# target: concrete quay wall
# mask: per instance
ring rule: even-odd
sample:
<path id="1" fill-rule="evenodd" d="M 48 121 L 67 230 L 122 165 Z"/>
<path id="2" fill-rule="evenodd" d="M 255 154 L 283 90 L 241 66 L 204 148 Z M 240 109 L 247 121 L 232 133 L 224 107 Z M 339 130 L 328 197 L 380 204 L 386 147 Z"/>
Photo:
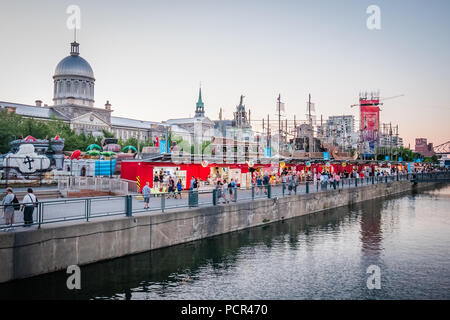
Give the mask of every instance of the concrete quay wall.
<path id="1" fill-rule="evenodd" d="M 276 198 L 234 203 L 228 205 L 181 210 L 156 214 L 148 214 L 131 217 L 122 217 L 110 220 L 100 220 L 60 226 L 54 225 L 45 225 L 41 229 L 4 233 L 0 233 L 0 283 L 66 269 L 70 265 L 83 265 L 179 244 L 269 223 L 355 203 L 410 191 L 414 188 L 409 180 L 357 187 L 353 189 L 331 190 L 325 193 L 304 194 L 281 198 Z M 419 188 L 432 187 L 436 183 L 420 183 Z"/>

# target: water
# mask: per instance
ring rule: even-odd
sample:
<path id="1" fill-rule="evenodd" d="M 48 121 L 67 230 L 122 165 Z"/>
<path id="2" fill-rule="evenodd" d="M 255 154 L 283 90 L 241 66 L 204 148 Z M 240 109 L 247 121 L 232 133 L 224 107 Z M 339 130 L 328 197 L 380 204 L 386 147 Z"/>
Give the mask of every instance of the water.
<path id="1" fill-rule="evenodd" d="M 67 273 L 60 272 L 0 285 L 0 298 L 105 299 L 375 299 L 450 299 L 450 186 L 416 194 L 410 194 L 385 200 L 375 200 L 277 223 L 160 250 L 81 267 L 81 290 L 74 292 L 66 288 Z M 381 271 L 381 290 L 368 290 L 366 283 L 369 276 L 366 272 L 368 265 L 378 265 Z"/>

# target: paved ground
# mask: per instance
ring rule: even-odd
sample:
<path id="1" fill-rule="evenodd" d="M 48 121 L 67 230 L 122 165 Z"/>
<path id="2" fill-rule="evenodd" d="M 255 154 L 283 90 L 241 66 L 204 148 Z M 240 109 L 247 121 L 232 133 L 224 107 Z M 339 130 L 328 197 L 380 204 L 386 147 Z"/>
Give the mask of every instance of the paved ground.
<path id="1" fill-rule="evenodd" d="M 41 201 L 42 222 L 47 223 L 61 221 L 67 222 L 77 220 L 86 220 L 87 212 L 90 219 L 100 219 L 103 217 L 110 219 L 115 215 L 121 217 L 125 215 L 125 196 L 117 197 L 105 197 L 66 199 L 48 199 Z M 150 197 L 150 208 L 145 211 L 143 197 L 134 195 L 132 199 L 133 216 L 145 213 L 161 213 L 162 197 Z M 165 211 L 178 208 L 188 207 L 188 193 L 184 192 L 181 199 L 164 198 Z M 198 198 L 198 206 L 209 206 L 213 205 L 212 190 L 200 191 Z M 247 190 L 237 189 L 237 201 L 248 201 L 252 199 L 252 189 Z M 282 185 L 272 186 L 272 198 L 279 197 L 288 196 L 288 191 L 286 187 L 284 195 Z M 24 230 L 28 229 L 21 226 L 23 222 L 23 213 L 16 210 L 15 215 L 16 231 Z M 309 185 L 309 192 L 324 192 L 334 188 L 330 184 L 327 189 L 322 190 L 321 186 L 315 185 L 311 182 Z M 339 188 L 355 188 L 355 183 L 353 179 L 344 180 L 344 185 L 339 184 Z M 255 190 L 254 199 L 267 198 L 267 194 L 262 190 Z M 302 194 L 306 193 L 306 184 L 303 183 L 297 187 L 297 194 Z M 0 227 L 5 227 L 5 221 L 3 217 L 3 210 L 1 210 L 0 217 Z M 366 178 L 362 184 L 360 179 L 358 179 L 358 186 L 372 184 Z M 38 217 L 38 210 L 35 209 L 33 215 L 35 223 Z M 225 205 L 223 199 L 219 199 L 217 203 L 220 205 Z M 230 196 L 227 192 L 226 199 L 231 202 Z M 37 226 L 33 226 L 30 228 L 37 228 Z"/>

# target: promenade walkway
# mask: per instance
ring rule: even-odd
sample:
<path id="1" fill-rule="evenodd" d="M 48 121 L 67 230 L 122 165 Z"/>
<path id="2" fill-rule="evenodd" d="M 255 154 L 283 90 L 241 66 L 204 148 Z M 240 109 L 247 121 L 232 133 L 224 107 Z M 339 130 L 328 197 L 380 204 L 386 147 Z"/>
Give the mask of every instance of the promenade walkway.
<path id="1" fill-rule="evenodd" d="M 15 223 L 12 231 L 24 231 L 37 228 L 56 223 L 78 223 L 82 221 L 90 221 L 94 219 L 110 219 L 127 215 L 153 214 L 193 207 L 204 207 L 216 205 L 227 205 L 234 202 L 253 201 L 261 199 L 289 196 L 288 188 L 281 185 L 275 185 L 262 191 L 257 188 L 243 189 L 236 188 L 233 193 L 235 199 L 231 199 L 227 189 L 226 197 L 228 204 L 222 199 L 213 200 L 215 194 L 211 189 L 198 191 L 198 201 L 195 196 L 189 201 L 189 191 L 184 191 L 181 199 L 168 198 L 166 193 L 164 197 L 160 196 L 151 196 L 149 209 L 144 209 L 144 202 L 142 196 L 137 195 L 123 196 L 113 196 L 82 198 L 46 199 L 39 202 L 39 207 L 34 210 L 33 216 L 34 224 L 30 227 L 23 227 L 23 212 L 15 210 Z M 296 191 L 292 191 L 290 195 L 310 193 L 325 193 L 335 189 L 357 188 L 369 185 L 397 181 L 410 181 L 414 179 L 413 175 L 409 175 L 370 177 L 355 179 L 343 179 L 336 184 L 328 183 L 324 186 L 319 182 L 303 182 L 296 187 Z M 422 176 L 423 180 L 438 179 L 450 181 L 450 172 L 440 172 Z M 0 208 L 0 227 L 4 230 L 12 226 L 5 226 L 5 220 L 3 216 L 3 208 Z"/>

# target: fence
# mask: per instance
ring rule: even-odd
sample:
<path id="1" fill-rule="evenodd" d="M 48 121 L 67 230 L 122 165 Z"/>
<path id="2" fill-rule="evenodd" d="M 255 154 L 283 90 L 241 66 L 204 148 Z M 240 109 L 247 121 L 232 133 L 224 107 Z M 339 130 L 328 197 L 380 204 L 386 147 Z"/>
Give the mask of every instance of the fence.
<path id="1" fill-rule="evenodd" d="M 85 190 L 102 191 L 108 191 L 113 193 L 125 195 L 129 193 L 130 186 L 130 182 L 120 179 L 101 177 L 90 177 L 70 176 L 68 177 L 62 177 L 58 179 L 58 190 L 62 193 L 73 192 Z"/>
<path id="2" fill-rule="evenodd" d="M 414 183 L 430 181 L 450 181 L 450 172 L 437 172 L 433 173 L 425 173 L 357 178 L 350 178 L 332 182 L 328 181 L 306 182 L 298 184 L 291 188 L 286 184 L 256 186 L 246 189 L 230 188 L 206 190 L 190 190 L 181 192 L 163 193 L 151 196 L 147 209 L 142 195 L 132 195 L 96 197 L 39 201 L 34 209 L 32 222 L 28 225 L 35 225 L 39 227 L 44 224 L 82 220 L 88 221 L 111 216 L 128 216 L 137 215 L 149 212 L 164 212 L 171 209 L 182 208 L 214 206 L 243 201 L 255 201 L 259 199 L 281 197 L 288 197 L 296 194 L 323 193 L 332 190 L 354 188 L 383 183 L 390 183 L 394 181 L 410 181 Z M 127 181 L 114 181 L 110 183 L 105 182 L 113 179 L 103 179 L 106 181 L 96 182 L 98 178 L 72 177 L 69 182 L 63 182 L 72 186 L 77 186 L 94 190 L 113 186 L 117 182 L 124 190 L 129 191 L 130 185 Z M 7 226 L 5 219 L 1 219 L 0 228 L 21 227 L 25 225 L 22 212 L 16 211 L 16 222 L 9 221 Z M 1 214 L 4 206 L 0 205 Z"/>

